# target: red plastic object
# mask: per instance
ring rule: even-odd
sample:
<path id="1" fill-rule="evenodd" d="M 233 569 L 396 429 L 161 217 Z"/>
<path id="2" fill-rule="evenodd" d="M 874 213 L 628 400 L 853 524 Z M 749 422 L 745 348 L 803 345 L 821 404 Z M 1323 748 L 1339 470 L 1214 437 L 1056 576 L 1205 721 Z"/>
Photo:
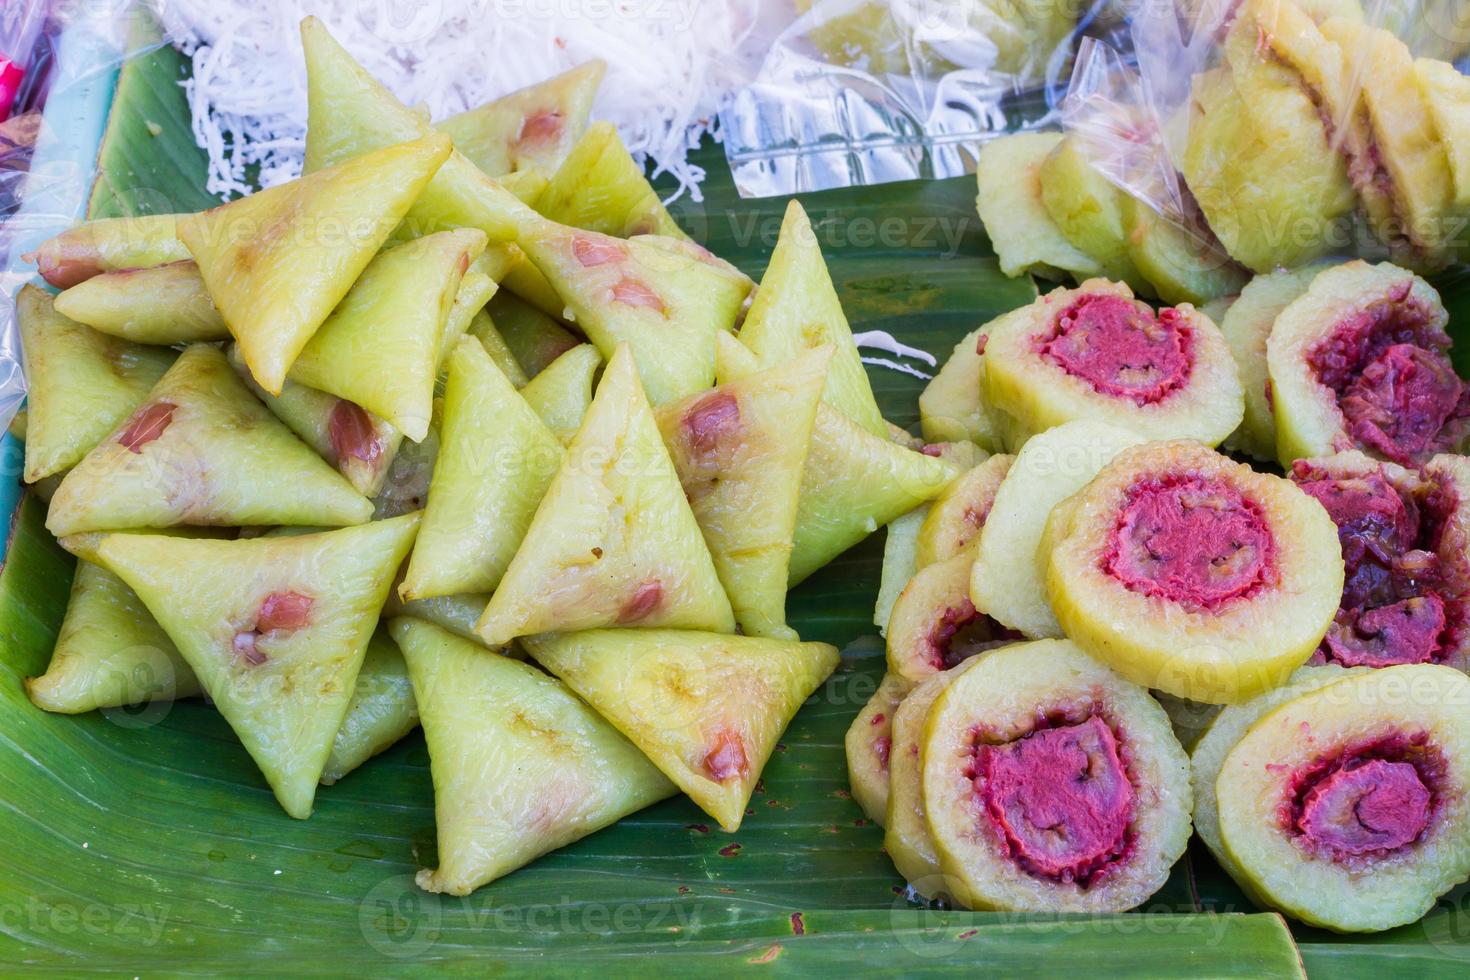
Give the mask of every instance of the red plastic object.
<path id="1" fill-rule="evenodd" d="M 13 62 L 4 58 L 0 58 L 0 121 L 8 118 L 17 93 L 25 74 L 23 70 Z"/>

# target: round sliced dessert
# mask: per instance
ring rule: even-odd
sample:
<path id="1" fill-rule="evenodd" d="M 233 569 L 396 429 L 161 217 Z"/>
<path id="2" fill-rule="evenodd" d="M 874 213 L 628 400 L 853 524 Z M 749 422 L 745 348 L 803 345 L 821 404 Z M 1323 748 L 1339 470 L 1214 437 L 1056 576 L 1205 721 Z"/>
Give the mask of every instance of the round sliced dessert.
<path id="1" fill-rule="evenodd" d="M 955 666 L 976 654 L 1024 638 L 976 610 L 969 596 L 970 574 L 973 558 L 969 553 L 962 553 L 949 559 L 920 569 L 900 594 L 891 613 L 886 634 L 888 668 L 890 672 L 914 682 Z"/>
<path id="2" fill-rule="evenodd" d="M 987 451 L 998 452 L 1002 447 L 1000 434 L 985 402 L 980 380 L 983 356 L 992 320 L 968 334 L 955 346 L 950 356 L 918 397 L 922 437 L 929 442 L 969 440 Z"/>
<path id="3" fill-rule="evenodd" d="M 899 704 L 912 687 L 911 682 L 892 674 L 885 674 L 878 688 L 854 720 L 845 737 L 845 749 L 852 796 L 869 819 L 881 826 L 885 823 L 889 791 L 889 764 L 892 735 L 893 716 Z"/>
<path id="4" fill-rule="evenodd" d="M 1470 673 L 1470 461 L 1461 456 L 1437 455 L 1418 472 L 1378 461 L 1354 450 L 1328 457 L 1295 461 L 1289 477 L 1323 505 L 1337 526 L 1345 569 L 1345 581 L 1339 610 L 1313 660 L 1345 666 L 1380 667 L 1405 663 L 1442 663 Z"/>
<path id="5" fill-rule="evenodd" d="M 1323 266 L 1315 265 L 1257 276 L 1243 288 L 1239 297 L 1217 321 L 1235 359 L 1244 394 L 1244 416 L 1240 427 L 1225 442 L 1226 448 L 1246 453 L 1258 459 L 1272 461 L 1277 460 L 1275 426 L 1267 367 L 1267 342 L 1277 317 L 1285 307 L 1304 293 Z"/>
<path id="6" fill-rule="evenodd" d="M 1403 465 L 1418 464 L 1440 451 L 1457 451 L 1470 433 L 1470 396 L 1450 363 L 1446 312 L 1436 291 L 1423 279 L 1397 266 L 1353 261 L 1322 271 L 1301 296 L 1286 306 L 1277 317 L 1266 346 L 1271 403 L 1275 414 L 1277 455 L 1282 464 L 1354 448 Z"/>
<path id="7" fill-rule="evenodd" d="M 989 408 L 989 413 L 1001 445 L 1007 453 L 1014 454 L 1020 451 L 1030 439 L 1042 431 L 1043 427 L 1031 425 L 991 404 Z M 982 372 L 982 390 L 984 387 L 984 376 Z"/>
<path id="8" fill-rule="evenodd" d="M 929 898 L 952 894 L 953 890 L 942 878 L 934 845 L 930 835 L 921 783 L 921 742 L 930 709 L 941 692 L 958 677 L 972 669 L 984 658 L 972 658 L 946 671 L 931 676 L 913 687 L 894 712 L 889 761 L 888 805 L 884 823 L 884 848 L 898 871 L 917 893 Z"/>
<path id="9" fill-rule="evenodd" d="M 1058 912 L 1121 912 L 1143 903 L 1163 885 L 1174 862 L 1184 853 L 1190 831 L 1189 763 L 1159 705 L 1142 689 L 1120 677 L 1066 640 L 1041 640 L 994 651 L 945 686 L 928 712 L 920 755 L 922 794 L 931 837 L 947 884 L 961 903 L 975 909 Z"/>
<path id="10" fill-rule="evenodd" d="M 1187 225 L 1165 217 L 1138 198 L 1126 196 L 1125 215 L 1129 223 L 1128 240 L 1129 257 L 1160 300 L 1166 303 L 1205 303 L 1222 296 L 1238 293 L 1249 278 L 1248 272 L 1228 256 L 1209 228 L 1185 186 L 1185 203 L 1189 210 Z"/>
<path id="11" fill-rule="evenodd" d="M 1287 479 L 1256 472 L 1196 443 L 1180 441 L 1147 444 L 1120 452 L 1088 486 L 1052 511 L 1044 537 L 1047 594 L 1065 635 L 1136 683 L 1198 702 L 1231 704 L 1281 683 L 1314 652 L 1332 620 L 1342 591 L 1343 567 L 1335 527 L 1323 508 Z"/>
<path id="12" fill-rule="evenodd" d="M 1435 185 L 1442 187 L 1442 173 L 1435 173 L 1436 153 L 1444 165 L 1443 150 L 1425 137 L 1424 108 L 1414 103 L 1412 71 L 1399 54 L 1358 29 L 1364 26 L 1363 8 L 1356 2 L 1303 4 L 1273 0 L 1249 0 L 1237 9 L 1235 34 L 1244 42 L 1236 46 L 1237 60 L 1242 52 L 1264 55 L 1295 72 L 1317 110 L 1333 151 L 1341 155 L 1368 227 L 1395 255 L 1411 260 L 1425 256 L 1413 236 L 1415 202 L 1436 198 Z M 1407 195 L 1402 177 L 1412 175 L 1429 179 L 1411 181 Z M 1395 103 L 1400 113 L 1382 111 Z M 1380 130 L 1379 119 L 1389 124 Z"/>
<path id="13" fill-rule="evenodd" d="M 1123 449 L 1143 442 L 1142 438 L 1129 431 L 1103 422 L 1080 419 L 1054 427 L 1026 442 L 994 496 L 994 503 L 979 539 L 970 581 L 970 597 L 978 610 L 1031 638 L 1061 638 L 1062 632 L 1044 592 L 1044 568 L 1037 555 L 1042 533 L 1053 506 L 1085 486 L 1110 459 Z"/>
<path id="14" fill-rule="evenodd" d="M 1403 41 L 1388 31 L 1368 24 L 1362 16 L 1333 16 L 1321 23 L 1321 34 L 1341 50 L 1358 121 L 1367 142 L 1361 159 L 1353 163 L 1372 175 L 1360 185 L 1373 188 L 1361 194 L 1371 226 L 1396 260 L 1423 270 L 1438 270 L 1451 263 L 1463 223 L 1452 214 L 1453 178 L 1446 149 L 1415 76 L 1413 55 Z"/>
<path id="15" fill-rule="evenodd" d="M 1221 843 L 1241 882 L 1256 901 L 1308 923 L 1344 932 L 1377 931 L 1412 922 L 1430 910 L 1439 896 L 1470 875 L 1470 713 L 1470 679 L 1460 672 L 1434 664 L 1411 664 L 1366 671 L 1290 700 L 1255 722 L 1224 758 L 1215 785 Z"/>
<path id="16" fill-rule="evenodd" d="M 1077 133 L 1067 133 L 1040 164 L 1039 175 L 1042 201 L 1055 224 L 1073 245 L 1099 262 L 1108 278 L 1127 282 L 1136 290 L 1146 285 L 1128 253 L 1125 193 L 1092 164 L 1082 137 Z"/>
<path id="17" fill-rule="evenodd" d="M 1103 269 L 1097 260 L 1074 246 L 1054 223 L 1043 202 L 1039 167 L 1062 138 L 1062 133 L 1013 133 L 984 143 L 976 161 L 977 213 L 990 236 L 1001 272 L 1010 277 L 1032 274 L 1057 281 L 1070 274 L 1079 279 L 1100 274 Z"/>
<path id="18" fill-rule="evenodd" d="M 916 538 L 916 564 L 919 569 L 963 553 L 973 553 L 975 544 L 991 510 L 997 491 L 1008 473 L 1014 457 L 1002 454 L 990 457 L 954 481 L 932 502 Z"/>
<path id="19" fill-rule="evenodd" d="M 1193 76 L 1190 104 L 1189 133 L 1179 167 L 1210 225 L 1231 257 L 1257 272 L 1295 266 L 1327 252 L 1342 219 L 1351 213 L 1357 201 L 1342 156 L 1335 150 L 1318 106 L 1296 72 L 1260 40 L 1258 25 L 1251 17 L 1238 17 L 1224 45 L 1228 64 Z"/>
<path id="20" fill-rule="evenodd" d="M 1125 284 L 1091 279 L 1076 289 L 1056 289 L 1025 308 L 1025 314 L 996 323 L 989 336 L 983 370 L 986 395 L 991 404 L 1017 422 L 1020 435 L 1039 433 L 1067 421 L 1091 419 L 1113 423 L 1151 439 L 1190 438 L 1215 446 L 1235 430 L 1243 414 L 1243 396 L 1231 354 L 1217 326 L 1189 304 L 1156 312 L 1136 298 Z"/>
<path id="21" fill-rule="evenodd" d="M 1470 121 L 1470 79 L 1453 64 L 1425 56 L 1423 50 L 1416 50 L 1414 73 L 1420 93 L 1425 101 L 1437 136 L 1446 155 L 1451 175 L 1452 205 L 1461 216 L 1470 205 Z M 1460 30 L 1463 41 L 1470 42 L 1470 31 Z"/>
<path id="22" fill-rule="evenodd" d="M 1219 804 L 1214 787 L 1226 756 L 1254 724 L 1274 709 L 1303 695 L 1343 679 L 1354 672 L 1365 672 L 1366 668 L 1350 670 L 1333 665 L 1307 665 L 1294 672 L 1286 684 L 1262 693 L 1243 703 L 1224 707 L 1200 735 L 1190 752 L 1191 776 L 1194 804 L 1194 829 L 1225 871 L 1237 880 L 1243 877 L 1224 848 L 1219 829 Z"/>
<path id="23" fill-rule="evenodd" d="M 882 637 L 886 638 L 888 624 L 898 597 L 917 571 L 916 544 L 918 531 L 927 512 L 928 504 L 923 504 L 892 521 L 886 528 L 878 592 L 874 607 L 873 622 Z"/>

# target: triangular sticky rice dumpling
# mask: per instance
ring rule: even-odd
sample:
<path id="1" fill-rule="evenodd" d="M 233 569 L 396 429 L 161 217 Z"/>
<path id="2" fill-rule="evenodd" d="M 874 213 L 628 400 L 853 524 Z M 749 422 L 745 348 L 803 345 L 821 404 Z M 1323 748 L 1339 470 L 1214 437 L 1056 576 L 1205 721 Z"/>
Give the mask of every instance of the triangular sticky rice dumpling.
<path id="1" fill-rule="evenodd" d="M 352 402 L 287 379 L 279 395 L 270 395 L 254 381 L 236 346 L 232 345 L 227 352 L 231 365 L 244 383 L 276 416 L 351 483 L 360 494 L 371 497 L 380 491 L 403 439 L 403 434 L 386 421 Z"/>
<path id="2" fill-rule="evenodd" d="M 139 405 L 177 356 L 170 350 L 143 346 L 98 333 L 55 312 L 50 294 L 29 283 L 20 290 L 16 303 L 17 320 L 26 365 L 29 390 L 25 442 L 24 481 L 32 483 L 72 467 Z"/>
<path id="3" fill-rule="evenodd" d="M 565 72 L 439 122 L 434 128 L 453 137 L 456 148 L 492 178 L 517 170 L 532 169 L 552 175 L 586 129 L 593 102 L 607 66 L 601 59 L 593 59 Z"/>
<path id="4" fill-rule="evenodd" d="M 335 737 L 330 755 L 320 779 L 322 785 L 332 785 L 371 758 L 398 742 L 418 725 L 418 712 L 406 664 L 401 653 L 384 626 L 380 625 L 370 638 L 347 713 Z"/>
<path id="5" fill-rule="evenodd" d="M 792 587 L 882 526 L 935 497 L 965 468 L 943 458 L 910 449 L 864 431 L 841 412 L 819 409 L 812 433 L 811 446 L 803 473 L 796 529 L 788 576 Z"/>
<path id="6" fill-rule="evenodd" d="M 279 396 L 271 396 L 254 381 L 237 350 L 233 345 L 228 351 L 231 364 L 252 392 L 302 439 L 352 483 L 353 487 L 366 496 L 375 497 L 382 491 L 403 440 L 403 433 L 385 420 L 350 401 L 287 379 Z M 476 270 L 483 264 L 477 259 L 464 275 L 444 327 L 436 370 L 441 368 L 449 348 L 464 334 L 476 313 L 496 291 L 496 284 L 485 274 Z"/>
<path id="7" fill-rule="evenodd" d="M 474 228 L 429 235 L 383 251 L 367 267 L 348 294 L 301 351 L 290 372 L 290 379 L 345 398 L 380 416 L 417 443 L 425 436 L 430 418 L 441 338 L 467 266 L 485 248 L 485 235 Z"/>
<path id="8" fill-rule="evenodd" d="M 395 591 L 391 592 L 383 610 L 383 618 L 388 619 L 397 616 L 408 616 L 425 621 L 483 647 L 483 642 L 475 631 L 475 627 L 489 599 L 489 594 L 473 593 L 406 601 L 400 600 Z M 506 648 L 497 648 L 496 652 L 509 656 L 517 656 L 518 647 L 513 644 Z"/>
<path id="9" fill-rule="evenodd" d="M 450 149 L 447 137 L 437 136 L 391 146 L 178 221 L 178 235 L 194 256 L 209 293 L 259 383 L 269 392 L 278 394 L 287 372 L 303 347 L 344 297 L 445 159 Z"/>
<path id="10" fill-rule="evenodd" d="M 793 199 L 787 207 L 778 241 L 740 331 L 739 339 L 756 354 L 762 368 L 782 363 L 804 350 L 830 343 L 835 349 L 823 399 L 874 435 L 886 438 L 887 430 L 857 348 L 822 255 L 818 238 L 800 204 Z"/>
<path id="11" fill-rule="evenodd" d="M 482 310 L 474 316 L 468 331 L 475 338 L 479 340 L 483 348 L 497 367 L 516 390 L 522 388 L 528 383 L 529 379 L 500 333 L 490 315 L 486 311 Z"/>
<path id="12" fill-rule="evenodd" d="M 497 284 L 504 279 L 512 268 L 526 264 L 524 256 L 518 247 L 509 242 L 491 242 L 481 254 L 471 264 L 466 274 L 466 283 L 476 273 L 484 275 Z"/>
<path id="13" fill-rule="evenodd" d="M 434 413 L 427 436 L 418 443 L 404 440 L 389 467 L 388 473 L 379 491 L 372 499 L 374 521 L 423 509 L 427 500 L 429 485 L 439 449 L 439 436 L 442 411 L 442 399 L 436 399 Z"/>
<path id="14" fill-rule="evenodd" d="M 538 171 L 528 169 L 502 176 L 495 181 L 505 190 L 509 192 L 526 205 L 533 205 L 549 184 L 549 179 Z"/>
<path id="15" fill-rule="evenodd" d="M 547 314 L 507 291 L 498 293 L 489 303 L 487 310 L 501 336 L 528 377 L 534 378 L 564 353 L 581 343 L 580 339 Z"/>
<path id="16" fill-rule="evenodd" d="M 136 534 L 112 534 L 97 544 L 97 559 L 131 586 L 172 639 L 208 694 L 261 769 L 287 814 L 303 819 L 310 815 L 315 791 L 354 693 L 365 650 L 399 564 L 407 555 L 419 523 L 417 514 L 351 528 L 303 535 L 219 541 Z"/>
<path id="17" fill-rule="evenodd" d="M 940 456 L 912 450 L 887 438 L 869 434 L 847 416 L 823 402 L 817 409 L 802 479 L 795 534 L 788 573 L 789 587 L 794 587 L 819 568 L 891 521 L 939 495 L 955 476 L 968 467 Z M 758 369 L 754 355 L 734 338 L 722 337 L 718 345 L 717 373 L 721 383 L 749 376 Z"/>
<path id="18" fill-rule="evenodd" d="M 548 315 L 557 318 L 565 316 L 566 304 L 535 264 L 529 260 L 518 246 L 511 245 L 518 260 L 510 266 L 498 282 L 507 290 Z"/>
<path id="19" fill-rule="evenodd" d="M 658 626 L 731 632 L 735 626 L 731 608 L 645 397 L 628 346 L 621 345 L 609 363 L 587 415 L 477 628 L 485 642 L 496 647 L 518 636 L 555 630 L 569 631 L 609 626 Z"/>
<path id="20" fill-rule="evenodd" d="M 718 272 L 732 284 L 732 288 L 738 288 L 748 296 L 755 287 L 754 281 L 731 262 L 716 255 L 702 245 L 686 237 L 675 237 L 658 234 L 633 235 L 628 241 L 652 247 L 670 254 L 695 260 Z"/>
<path id="21" fill-rule="evenodd" d="M 460 337 L 469 331 L 472 323 L 483 312 L 487 303 L 499 291 L 495 280 L 479 271 L 479 263 L 471 263 L 469 270 L 464 275 L 445 324 L 438 348 L 438 364 L 441 374 L 444 364 Z"/>
<path id="22" fill-rule="evenodd" d="M 675 792 L 675 788 L 635 747 L 560 682 L 529 665 L 494 653 L 412 617 L 392 619 L 389 626 L 407 661 L 429 752 L 434 785 L 439 869 L 419 871 L 416 883 L 427 891 L 463 895 L 548 853 L 594 832 Z"/>
<path id="23" fill-rule="evenodd" d="M 524 399 L 564 445 L 569 443 L 581 425 L 592 399 L 595 377 L 603 362 L 600 352 L 592 344 L 580 344 L 568 350 L 535 376 L 520 392 Z"/>
<path id="24" fill-rule="evenodd" d="M 669 630 L 596 630 L 579 633 L 539 636 L 523 641 L 530 654 L 613 724 L 726 831 L 738 829 L 754 787 L 776 743 L 806 699 L 832 674 L 840 657 L 832 645 Z"/>
<path id="25" fill-rule="evenodd" d="M 317 18 L 304 18 L 301 29 L 307 67 L 308 125 L 305 166 L 307 173 L 348 160 L 367 151 L 429 134 L 428 116 L 406 106 L 364 70 L 328 33 Z M 492 179 L 456 150 L 421 194 L 395 235 L 403 239 L 461 227 L 480 228 L 495 242 L 509 243 L 515 236 L 520 214 L 545 191 L 546 179 L 532 169 L 505 176 L 502 180 Z M 548 312 L 559 315 L 563 304 L 535 266 L 522 260 L 504 274 L 504 285 Z"/>
<path id="26" fill-rule="evenodd" d="M 94 276 L 65 290 L 54 299 L 57 312 L 104 333 L 143 344 L 169 345 L 229 339 L 229 332 L 209 296 L 196 264 L 189 259 L 159 266 L 111 271 Z"/>
<path id="27" fill-rule="evenodd" d="M 523 222 L 519 245 L 560 294 L 573 321 L 609 359 L 619 343 L 630 343 L 647 395 L 656 406 L 708 388 L 712 385 L 715 335 L 732 328 L 750 284 L 715 265 L 643 242 L 625 240 L 564 226 L 533 215 Z"/>
<path id="28" fill-rule="evenodd" d="M 686 234 L 665 208 L 659 196 L 624 146 L 614 125 L 599 121 L 591 126 L 565 159 L 536 203 L 536 209 L 546 217 L 561 224 L 623 238 L 646 233 L 686 239 Z"/>
<path id="29" fill-rule="evenodd" d="M 423 525 L 399 595 L 411 599 L 494 590 L 501 580 L 562 460 L 563 447 L 497 367 L 476 337 L 463 337 L 449 360 L 439 454 L 433 471 Z"/>
<path id="30" fill-rule="evenodd" d="M 372 505 L 253 397 L 231 369 L 225 355 L 211 345 L 190 346 L 150 392 L 140 407 L 82 459 L 67 475 L 53 495 L 46 527 L 57 536 L 86 531 L 191 525 L 337 525 L 361 523 L 371 517 Z"/>
<path id="31" fill-rule="evenodd" d="M 745 635 L 794 639 L 797 634 L 785 625 L 785 595 L 802 473 L 832 350 L 828 345 L 806 353 L 786 363 L 663 407 L 656 413 L 664 439 L 740 625 Z"/>
<path id="32" fill-rule="evenodd" d="M 338 43 L 316 17 L 305 17 L 300 26 L 307 70 L 308 114 L 305 167 L 307 173 L 342 163 L 373 150 L 429 135 L 431 128 L 427 118 L 401 102 L 361 67 Z M 516 215 L 527 208 L 512 192 L 489 177 L 462 154 L 455 150 L 414 203 L 400 232 L 402 238 L 462 227 L 481 228 L 493 241 L 508 241 L 515 235 Z"/>
<path id="33" fill-rule="evenodd" d="M 99 564 L 97 549 L 104 538 L 117 533 L 126 533 L 169 536 L 194 539 L 229 540 L 241 536 L 273 535 L 293 532 L 304 533 L 321 529 L 282 526 L 261 531 L 257 528 L 213 527 L 184 527 L 119 531 L 93 531 L 61 536 L 56 542 L 66 551 L 82 561 Z"/>
<path id="34" fill-rule="evenodd" d="M 31 701 L 44 710 L 69 714 L 194 696 L 200 693 L 199 682 L 170 639 L 136 595 L 120 578 L 98 565 L 84 560 L 78 561 L 68 603 L 49 665 L 44 675 L 24 681 Z"/>
<path id="35" fill-rule="evenodd" d="M 22 256 L 23 261 L 35 261 L 39 274 L 51 285 L 59 289 L 67 289 L 96 275 L 116 270 L 146 268 L 189 259 L 188 252 L 176 235 L 176 221 L 183 215 L 171 214 L 150 214 L 137 216 L 99 219 L 83 222 L 41 243 L 33 252 Z"/>

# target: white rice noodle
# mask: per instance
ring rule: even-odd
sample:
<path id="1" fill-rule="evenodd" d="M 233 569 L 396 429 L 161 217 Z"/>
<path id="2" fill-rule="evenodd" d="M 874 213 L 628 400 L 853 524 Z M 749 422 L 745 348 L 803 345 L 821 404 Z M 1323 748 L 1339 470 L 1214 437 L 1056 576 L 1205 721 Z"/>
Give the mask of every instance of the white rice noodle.
<path id="1" fill-rule="evenodd" d="M 680 185 L 670 200 L 687 192 L 698 202 L 703 171 L 687 157 L 706 132 L 718 141 L 717 113 L 728 94 L 754 76 L 769 39 L 790 16 L 774 16 L 770 0 L 268 0 L 150 0 L 170 39 L 193 59 L 193 77 L 185 83 L 195 137 L 210 157 L 209 191 L 227 198 L 294 178 L 301 169 L 307 115 L 305 74 L 298 24 L 308 13 L 322 18 L 337 39 L 375 76 L 408 105 L 424 105 L 435 120 L 457 113 L 599 56 L 609 67 L 593 115 L 612 122 L 639 162 L 652 161 L 654 174 L 670 173 Z"/>

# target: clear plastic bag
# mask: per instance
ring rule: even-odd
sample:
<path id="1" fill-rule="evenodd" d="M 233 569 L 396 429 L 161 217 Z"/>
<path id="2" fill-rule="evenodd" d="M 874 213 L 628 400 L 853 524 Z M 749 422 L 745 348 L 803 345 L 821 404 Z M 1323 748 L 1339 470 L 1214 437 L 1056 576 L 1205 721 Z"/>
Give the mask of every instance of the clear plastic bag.
<path id="1" fill-rule="evenodd" d="M 1357 200 L 1364 160 L 1343 159 L 1340 194 L 1329 187 L 1307 189 L 1317 196 L 1293 215 L 1277 204 L 1297 204 L 1284 189 L 1289 185 L 1306 186 L 1301 173 L 1326 183 L 1332 177 L 1323 171 L 1344 155 L 1351 121 L 1367 76 L 1384 70 L 1357 49 L 1345 49 L 1342 94 L 1328 100 L 1304 82 L 1295 120 L 1262 118 L 1269 90 L 1230 87 L 1239 72 L 1226 53 L 1234 21 L 1248 5 L 1242 0 L 1181 0 L 1176 3 L 1137 2 L 1129 8 L 1126 43 L 1119 45 L 1100 39 L 1083 39 L 1059 114 L 1064 129 L 1075 136 L 1092 165 L 1121 188 L 1176 225 L 1224 243 L 1223 249 L 1254 271 L 1297 264 L 1325 254 L 1390 259 L 1430 270 L 1466 244 L 1461 226 L 1459 243 L 1447 240 L 1438 257 L 1415 255 L 1386 239 L 1380 214 L 1377 224 Z M 1215 90 L 1228 90 L 1243 114 L 1257 113 L 1257 121 L 1299 133 L 1319 126 L 1324 136 L 1317 161 L 1298 155 L 1299 170 L 1267 167 L 1264 152 L 1253 181 L 1244 188 L 1216 188 L 1203 179 L 1190 188 L 1191 162 L 1204 156 L 1200 143 L 1213 139 L 1222 151 L 1231 135 L 1204 129 L 1205 106 Z M 1413 57 L 1464 62 L 1470 50 L 1470 5 L 1452 0 L 1296 0 L 1296 7 L 1316 25 L 1336 17 L 1396 34 Z M 1207 189 L 1245 217 L 1227 232 L 1200 191 Z M 1243 144 L 1261 142 L 1261 128 L 1246 124 L 1232 133 Z M 1264 35 L 1255 43 L 1263 61 L 1278 56 Z M 1450 215 L 1445 222 L 1446 233 L 1464 224 Z M 1229 170 L 1228 154 L 1220 154 L 1220 171 Z M 1300 74 L 1288 59 L 1280 59 L 1295 78 Z M 1277 91 L 1287 100 L 1294 94 L 1286 87 Z M 1278 241 L 1260 240 L 1269 230 Z"/>
<path id="2" fill-rule="evenodd" d="M 39 243 L 72 225 L 84 215 L 91 188 L 97 146 L 110 102 L 117 68 L 128 57 L 152 49 L 159 42 L 145 30 L 136 7 L 126 0 L 70 0 L 54 3 L 34 49 L 16 108 L 26 110 L 0 124 L 0 425 L 8 425 L 22 404 L 26 389 L 15 312 L 15 298 L 22 285 L 36 279 L 36 266 L 22 257 Z M 45 112 L 27 108 L 43 101 Z"/>
<path id="3" fill-rule="evenodd" d="M 1129 42 L 1115 2 L 1104 0 L 797 0 L 798 18 L 774 41 L 756 79 L 737 93 L 720 118 L 727 158 L 741 194 L 756 197 L 909 179 L 949 177 L 973 171 L 977 142 L 1009 132 L 1057 125 L 1056 105 L 1064 91 L 1079 37 L 1105 37 L 1124 49 Z"/>
<path id="4" fill-rule="evenodd" d="M 34 101 L 31 97 L 38 79 L 44 77 L 45 72 L 36 70 L 45 66 L 44 59 L 36 57 L 41 46 L 35 43 L 46 21 L 47 7 L 46 3 L 23 3 L 7 4 L 0 12 L 0 121 Z"/>

